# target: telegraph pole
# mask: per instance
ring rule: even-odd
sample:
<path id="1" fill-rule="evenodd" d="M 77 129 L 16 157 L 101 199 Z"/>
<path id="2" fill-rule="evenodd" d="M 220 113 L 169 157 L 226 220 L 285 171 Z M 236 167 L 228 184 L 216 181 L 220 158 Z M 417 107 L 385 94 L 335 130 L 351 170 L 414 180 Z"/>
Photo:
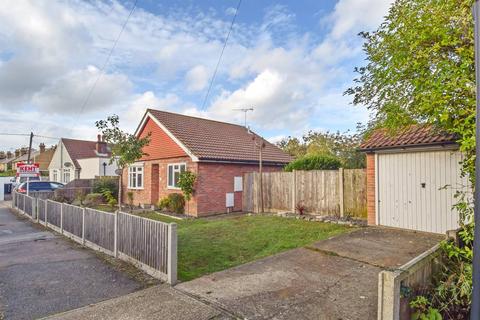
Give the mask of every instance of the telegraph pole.
<path id="1" fill-rule="evenodd" d="M 27 164 L 30 164 L 31 155 L 32 143 L 33 137 L 34 135 L 32 131 L 30 134 L 29 146 L 28 153 Z"/>
<path id="2" fill-rule="evenodd" d="M 473 9 L 474 16 L 475 60 L 476 92 L 476 153 L 475 168 L 474 213 L 474 220 L 475 224 L 473 250 L 473 271 L 472 275 L 473 279 L 472 302 L 470 314 L 470 320 L 480 320 L 480 173 L 480 119 L 480 51 L 480 0 L 476 0 Z"/>

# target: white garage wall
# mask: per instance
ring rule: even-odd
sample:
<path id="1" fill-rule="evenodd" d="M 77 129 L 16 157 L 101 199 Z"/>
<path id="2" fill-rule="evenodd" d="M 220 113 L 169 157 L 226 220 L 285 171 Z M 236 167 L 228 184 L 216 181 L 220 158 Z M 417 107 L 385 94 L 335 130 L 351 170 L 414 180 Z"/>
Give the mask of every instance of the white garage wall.
<path id="1" fill-rule="evenodd" d="M 449 150 L 445 151 L 433 151 L 378 154 L 377 173 L 379 224 L 389 226 L 430 232 L 441 233 L 458 227 L 458 214 L 451 208 L 457 201 L 454 196 L 457 190 L 468 190 L 468 179 L 460 176 L 461 162 L 463 158 L 461 152 Z M 421 183 L 425 183 L 425 188 L 422 187 Z"/>

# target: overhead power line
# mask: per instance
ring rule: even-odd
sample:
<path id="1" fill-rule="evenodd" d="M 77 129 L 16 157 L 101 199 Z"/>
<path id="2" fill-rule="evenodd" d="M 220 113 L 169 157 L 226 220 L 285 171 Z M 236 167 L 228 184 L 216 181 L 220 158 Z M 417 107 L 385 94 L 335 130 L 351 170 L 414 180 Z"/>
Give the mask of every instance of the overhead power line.
<path id="1" fill-rule="evenodd" d="M 222 49 L 211 79 L 209 85 L 209 86 L 203 101 L 201 110 L 204 110 L 212 87 L 222 58 L 229 38 L 236 20 L 238 13 L 242 0 L 239 0 L 236 10 L 234 15 L 228 32 L 223 45 Z"/>
<path id="2" fill-rule="evenodd" d="M 109 60 L 110 59 L 125 28 L 136 7 L 138 0 L 135 0 L 135 1 L 123 25 L 122 26 L 121 30 L 118 35 L 114 42 L 114 43 L 101 69 L 100 70 L 99 74 L 96 79 L 89 91 L 80 109 L 79 114 L 83 113 L 84 110 L 87 105 L 94 90 L 97 84 L 108 64 Z"/>

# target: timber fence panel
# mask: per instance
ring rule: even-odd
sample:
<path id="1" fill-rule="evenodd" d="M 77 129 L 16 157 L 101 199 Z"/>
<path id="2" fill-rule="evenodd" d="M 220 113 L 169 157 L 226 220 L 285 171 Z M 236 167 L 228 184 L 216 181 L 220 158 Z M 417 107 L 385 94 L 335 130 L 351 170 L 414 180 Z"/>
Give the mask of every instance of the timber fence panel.
<path id="1" fill-rule="evenodd" d="M 47 200 L 37 199 L 37 211 L 38 219 L 40 223 L 44 223 L 45 219 L 46 201 Z"/>
<path id="2" fill-rule="evenodd" d="M 61 219 L 62 203 L 50 200 L 47 200 L 47 204 L 48 208 L 46 221 L 51 228 L 57 231 L 60 230 L 61 226 Z"/>
<path id="3" fill-rule="evenodd" d="M 62 223 L 63 227 L 63 230 L 73 235 L 82 238 L 82 228 L 83 230 L 82 222 L 83 208 L 81 207 L 71 205 L 67 204 L 63 204 L 63 219 Z"/>
<path id="4" fill-rule="evenodd" d="M 297 204 L 305 205 L 307 213 L 325 215 L 340 215 L 342 207 L 346 214 L 357 217 L 365 217 L 366 207 L 366 176 L 364 169 L 347 169 L 345 170 L 322 170 L 263 173 L 263 203 L 265 212 L 276 212 L 287 211 L 294 212 Z M 243 205 L 243 211 L 261 212 L 261 205 L 260 174 L 256 172 L 244 174 Z"/>
<path id="5" fill-rule="evenodd" d="M 176 243 L 176 232 L 172 235 L 170 230 L 171 225 L 161 222 L 136 216 L 126 213 L 120 212 L 117 217 L 118 221 L 118 233 L 117 244 L 119 257 L 135 264 L 151 275 L 167 280 L 171 283 L 176 282 L 176 261 L 177 257 L 176 246 L 170 251 L 176 251 L 168 253 L 170 244 L 169 237 L 173 236 Z M 169 277 L 170 271 L 169 263 L 175 263 L 174 270 L 175 274 L 173 278 Z"/>
<path id="6" fill-rule="evenodd" d="M 85 208 L 85 228 L 84 226 L 85 234 L 85 240 L 107 251 L 105 252 L 113 255 L 114 248 L 115 236 L 114 228 L 115 224 L 115 214 L 92 209 L 88 208 Z"/>
<path id="7" fill-rule="evenodd" d="M 365 169 L 344 169 L 344 190 L 343 194 L 344 200 L 344 209 L 346 214 L 354 217 L 365 218 L 367 217 L 366 179 L 366 173 Z"/>

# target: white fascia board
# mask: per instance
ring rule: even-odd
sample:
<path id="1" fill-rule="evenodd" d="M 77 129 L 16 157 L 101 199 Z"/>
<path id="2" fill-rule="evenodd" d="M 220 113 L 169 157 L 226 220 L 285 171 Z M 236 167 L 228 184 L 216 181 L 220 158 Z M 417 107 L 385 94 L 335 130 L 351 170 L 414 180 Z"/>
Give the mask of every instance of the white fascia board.
<path id="1" fill-rule="evenodd" d="M 197 156 L 196 156 L 178 139 L 154 116 L 149 112 L 147 112 L 141 122 L 135 133 L 135 136 L 139 137 L 138 136 L 143 128 L 148 118 L 152 119 L 177 145 L 191 158 L 193 162 L 198 162 L 199 160 Z"/>

